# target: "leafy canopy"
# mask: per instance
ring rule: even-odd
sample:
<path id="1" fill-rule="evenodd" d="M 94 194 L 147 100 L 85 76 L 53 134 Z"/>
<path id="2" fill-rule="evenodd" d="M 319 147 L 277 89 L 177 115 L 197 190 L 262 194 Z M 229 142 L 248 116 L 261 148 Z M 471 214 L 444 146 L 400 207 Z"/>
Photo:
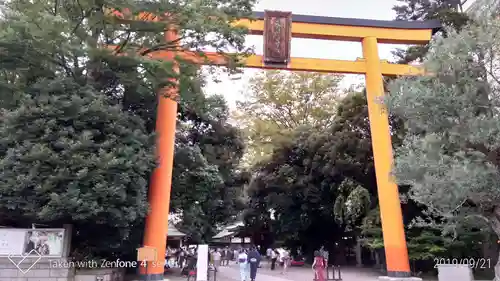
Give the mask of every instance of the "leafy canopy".
<path id="1" fill-rule="evenodd" d="M 247 164 L 252 165 L 269 156 L 276 145 L 287 139 L 294 130 L 299 127 L 327 127 L 332 124 L 336 107 L 340 97 L 339 84 L 343 77 L 336 75 L 329 75 L 317 73 L 273 71 L 264 71 L 252 78 L 245 93 L 245 100 L 237 103 L 238 109 L 233 116 L 245 134 L 248 145 L 246 160 Z"/>
<path id="2" fill-rule="evenodd" d="M 393 83 L 387 102 L 391 111 L 403 117 L 408 131 L 402 146 L 396 150 L 395 175 L 400 184 L 410 185 L 410 198 L 426 206 L 429 212 L 440 219 L 426 222 L 438 226 L 446 232 L 458 232 L 461 226 L 473 224 L 479 227 L 487 225 L 500 235 L 500 199 L 498 147 L 500 134 L 498 105 L 500 101 L 498 93 L 498 49 L 500 41 L 499 20 L 488 18 L 468 26 L 459 32 L 448 29 L 448 37 L 437 37 L 432 43 L 424 64 L 426 71 L 431 75 L 409 78 L 401 78 Z"/>
<path id="3" fill-rule="evenodd" d="M 366 99 L 363 93 L 355 93 L 347 96 L 337 107 L 334 120 L 329 128 L 297 128 L 287 142 L 283 142 L 275 148 L 270 158 L 258 166 L 258 171 L 248 187 L 249 203 L 246 219 L 254 225 L 271 225 L 273 231 L 276 235 L 290 244 L 300 244 L 306 252 L 316 249 L 323 243 L 332 246 L 336 242 L 341 242 L 347 225 L 353 226 L 371 207 L 376 190 Z"/>
<path id="4" fill-rule="evenodd" d="M 166 42 L 162 32 L 171 24 L 177 25 L 181 31 L 180 45 L 185 48 L 199 49 L 208 46 L 219 51 L 231 49 L 244 52 L 244 29 L 232 26 L 230 22 L 250 12 L 254 1 L 156 1 L 138 2 L 129 0 L 109 1 L 72 0 L 64 1 L 35 1 L 14 0 L 3 2 L 0 23 L 0 108 L 1 168 L 0 192 L 2 225 L 29 226 L 33 223 L 60 226 L 64 223 L 74 224 L 73 255 L 80 258 L 119 255 L 121 250 L 136 248 L 142 222 L 147 211 L 146 190 L 155 159 L 152 139 L 156 113 L 156 93 L 159 88 L 169 84 L 168 78 L 177 77 L 170 62 L 149 59 L 146 54 L 151 51 L 172 49 L 176 42 Z M 191 163 L 176 163 L 176 170 L 185 166 L 195 166 L 186 177 L 191 178 L 204 176 L 200 189 L 213 190 L 203 213 L 204 218 L 210 218 L 215 200 L 232 201 L 225 189 L 233 184 L 234 167 L 242 150 L 237 131 L 226 123 L 227 110 L 221 100 L 204 98 L 200 88 L 202 83 L 197 74 L 197 68 L 181 62 L 181 88 L 179 121 L 194 124 L 192 129 L 180 128 L 179 133 L 192 140 L 177 143 L 181 148 L 176 156 L 191 155 Z M 160 15 L 168 13 L 177 15 L 169 21 L 122 23 L 106 14 L 107 8 L 128 9 L 133 15 L 145 11 Z M 192 201 L 176 198 L 174 189 L 173 208 L 185 210 L 192 205 Z M 118 56 L 102 47 L 107 44 L 119 45 Z M 187 189 L 180 182 L 186 183 L 177 171 L 174 182 L 179 183 L 177 189 Z M 137 46 L 145 47 L 144 53 L 137 54 Z M 224 145 L 230 150 L 214 149 L 218 145 Z"/>
<path id="5" fill-rule="evenodd" d="M 186 231 L 192 243 L 208 242 L 215 233 L 217 226 L 234 218 L 240 210 L 244 207 L 241 199 L 242 187 L 245 182 L 244 176 L 238 168 L 244 149 L 244 143 L 239 131 L 228 123 L 227 119 L 229 114 L 225 101 L 219 97 L 213 96 L 205 100 L 203 108 L 195 113 L 191 112 L 179 123 L 176 141 L 171 207 L 171 211 L 181 216 L 182 221 L 179 226 L 181 230 Z"/>
<path id="6" fill-rule="evenodd" d="M 24 220 L 34 222 L 39 221 L 58 221 L 79 220 L 91 218 L 98 224 L 113 222 L 113 226 L 126 226 L 138 218 L 144 216 L 146 177 L 154 166 L 152 137 L 144 132 L 144 124 L 141 119 L 123 112 L 120 106 L 110 105 L 102 95 L 95 93 L 91 87 L 81 87 L 70 80 L 45 80 L 37 83 L 31 90 L 31 96 L 26 96 L 22 105 L 14 110 L 1 112 L 2 119 L 0 149 L 2 156 L 0 173 L 2 192 L 0 199 L 2 207 L 14 212 L 8 212 L 2 217 L 15 217 L 21 214 Z"/>
<path id="7" fill-rule="evenodd" d="M 442 26 L 451 28 L 455 30 L 459 30 L 468 23 L 470 19 L 468 15 L 464 13 L 463 6 L 469 0 L 398 0 L 398 5 L 393 6 L 393 9 L 396 13 L 396 20 L 438 20 Z M 416 61 L 421 62 L 425 56 L 429 48 L 428 44 L 423 46 L 411 46 L 405 49 L 398 49 L 393 52 L 400 64 L 401 63 L 408 63 Z"/>

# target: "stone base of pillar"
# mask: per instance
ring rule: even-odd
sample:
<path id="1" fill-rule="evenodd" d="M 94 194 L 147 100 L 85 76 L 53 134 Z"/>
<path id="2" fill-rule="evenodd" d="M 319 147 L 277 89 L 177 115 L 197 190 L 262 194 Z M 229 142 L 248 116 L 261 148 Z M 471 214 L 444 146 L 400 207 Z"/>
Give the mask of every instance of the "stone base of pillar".
<path id="1" fill-rule="evenodd" d="M 382 281 L 422 281 L 422 278 L 414 277 L 395 277 L 381 276 L 377 278 L 379 279 L 377 280 Z"/>

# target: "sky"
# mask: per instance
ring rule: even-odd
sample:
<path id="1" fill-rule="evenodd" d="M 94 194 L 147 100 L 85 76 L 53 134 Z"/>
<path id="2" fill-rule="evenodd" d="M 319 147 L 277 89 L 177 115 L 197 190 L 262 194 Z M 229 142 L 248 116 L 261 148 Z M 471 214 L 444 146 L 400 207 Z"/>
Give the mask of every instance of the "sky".
<path id="1" fill-rule="evenodd" d="M 254 9 L 255 11 L 274 10 L 287 11 L 296 14 L 322 16 L 350 18 L 359 18 L 381 20 L 394 20 L 395 14 L 391 9 L 399 1 L 393 0 L 352 0 L 348 1 L 332 0 L 309 0 L 305 1 L 293 0 L 260 0 Z M 299 57 L 332 59 L 353 60 L 362 57 L 361 42 L 346 42 L 295 38 L 292 40 L 291 57 Z M 244 99 L 246 86 L 250 77 L 261 70 L 255 69 L 245 69 L 244 73 L 231 77 L 221 72 L 211 75 L 205 88 L 205 92 L 210 95 L 215 94 L 222 94 L 226 99 L 231 109 L 236 109 L 236 101 Z M 390 53 L 397 48 L 404 48 L 405 45 L 379 44 L 379 55 L 381 59 L 391 60 L 394 56 Z M 263 51 L 263 41 L 262 36 L 249 35 L 246 40 L 247 47 L 254 46 L 256 54 L 262 55 Z M 361 75 L 346 75 L 341 85 L 346 88 L 353 84 L 363 83 L 365 78 Z M 221 81 L 217 83 L 212 80 Z"/>

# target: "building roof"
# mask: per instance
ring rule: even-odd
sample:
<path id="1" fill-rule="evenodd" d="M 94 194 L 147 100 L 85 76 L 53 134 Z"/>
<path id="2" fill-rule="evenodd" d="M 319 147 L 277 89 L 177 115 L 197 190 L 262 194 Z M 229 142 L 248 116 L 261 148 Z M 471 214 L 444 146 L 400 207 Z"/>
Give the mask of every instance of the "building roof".
<path id="1" fill-rule="evenodd" d="M 167 237 L 182 237 L 186 236 L 186 234 L 178 230 L 173 224 L 169 222 L 168 231 Z"/>
<path id="2" fill-rule="evenodd" d="M 220 232 L 211 238 L 215 239 L 219 239 L 228 237 L 238 233 L 239 229 L 242 227 L 244 227 L 244 223 L 241 221 L 237 221 L 237 222 L 230 224 L 223 228 L 221 232 Z"/>
<path id="3" fill-rule="evenodd" d="M 236 232 L 229 231 L 225 229 L 223 230 L 211 238 L 216 239 L 220 239 L 228 237 L 234 235 Z"/>

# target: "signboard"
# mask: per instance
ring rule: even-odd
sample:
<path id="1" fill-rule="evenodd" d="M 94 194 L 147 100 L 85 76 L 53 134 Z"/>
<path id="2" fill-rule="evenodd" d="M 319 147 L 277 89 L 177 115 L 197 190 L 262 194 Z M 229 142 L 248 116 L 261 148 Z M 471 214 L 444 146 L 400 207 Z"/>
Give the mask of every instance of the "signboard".
<path id="1" fill-rule="evenodd" d="M 64 229 L 22 229 L 0 228 L 0 256 L 24 256 L 29 254 L 47 257 L 62 257 L 64 241 Z"/>
<path id="2" fill-rule="evenodd" d="M 472 270 L 469 264 L 437 264 L 438 270 L 438 280 L 441 281 L 453 280 L 456 281 L 473 281 L 474 279 Z"/>
<path id="3" fill-rule="evenodd" d="M 289 63 L 290 60 L 292 32 L 291 34 L 292 16 L 292 12 L 270 11 L 265 11 L 264 20 L 264 63 L 268 65 L 285 66 Z"/>
<path id="4" fill-rule="evenodd" d="M 137 260 L 140 261 L 144 261 L 149 262 L 158 260 L 157 259 L 157 255 L 156 248 L 150 247 L 144 246 L 146 247 L 139 248 L 137 254 Z"/>

